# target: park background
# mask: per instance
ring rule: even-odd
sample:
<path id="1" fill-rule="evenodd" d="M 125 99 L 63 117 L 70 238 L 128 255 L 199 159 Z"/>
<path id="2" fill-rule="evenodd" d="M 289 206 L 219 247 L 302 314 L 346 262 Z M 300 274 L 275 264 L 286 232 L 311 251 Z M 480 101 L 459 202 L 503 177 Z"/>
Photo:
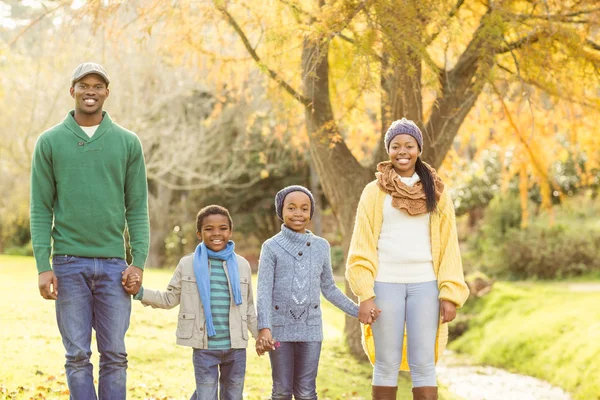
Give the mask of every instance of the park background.
<path id="1" fill-rule="evenodd" d="M 415 120 L 424 132 L 424 160 L 434 166 L 449 185 L 456 209 L 465 273 L 473 294 L 451 327 L 451 348 L 462 365 L 488 365 L 539 378 L 565 390 L 572 399 L 600 399 L 600 200 L 600 132 L 597 125 L 600 107 L 600 10 L 595 1 L 375 0 L 281 0 L 253 1 L 132 0 L 0 1 L 0 249 L 0 271 L 5 281 L 0 296 L 0 398 L 64 398 L 68 395 L 63 369 L 64 359 L 52 303 L 39 297 L 29 231 L 29 172 L 32 149 L 39 134 L 61 120 L 74 103 L 68 92 L 71 72 L 83 60 L 103 63 L 111 76 L 110 95 L 104 107 L 115 121 L 140 135 L 147 161 L 152 239 L 144 284 L 164 288 L 179 258 L 195 249 L 195 213 L 204 205 L 218 203 L 231 209 L 236 247 L 256 268 L 261 243 L 280 229 L 273 207 L 273 194 L 288 184 L 303 184 L 317 195 L 317 213 L 311 229 L 331 241 L 333 265 L 343 288 L 344 261 L 358 199 L 365 184 L 374 178 L 375 165 L 386 158 L 382 137 L 391 121 L 403 117 Z M 185 399 L 193 388 L 191 352 L 175 345 L 176 311 L 153 311 L 135 303 L 128 337 L 130 398 Z M 360 348 L 357 324 L 328 306 L 318 386 L 320 398 L 368 399 L 371 369 Z M 268 398 L 270 382 L 269 360 L 250 355 L 246 388 L 248 399 Z M 442 381 L 442 399 L 484 399 L 496 389 L 479 387 L 479 393 L 461 397 Z M 399 382 L 403 396 L 409 396 L 410 381 L 403 375 Z M 530 393 L 515 393 L 511 398 L 532 398 Z"/>

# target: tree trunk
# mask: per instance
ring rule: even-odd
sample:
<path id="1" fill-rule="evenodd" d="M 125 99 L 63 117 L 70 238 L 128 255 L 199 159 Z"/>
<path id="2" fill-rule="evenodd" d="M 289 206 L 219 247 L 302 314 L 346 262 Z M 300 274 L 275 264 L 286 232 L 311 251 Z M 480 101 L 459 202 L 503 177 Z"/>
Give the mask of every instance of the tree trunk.
<path id="1" fill-rule="evenodd" d="M 305 115 L 310 144 L 310 153 L 323 188 L 338 222 L 342 237 L 342 244 L 346 255 L 349 246 L 356 209 L 363 188 L 373 177 L 372 173 L 360 165 L 341 138 L 339 130 L 334 120 L 330 99 L 328 79 L 328 44 L 320 45 L 307 39 L 303 43 L 302 63 L 304 92 L 306 97 L 311 99 L 311 104 L 305 108 Z M 351 352 L 358 357 L 365 358 L 360 341 L 360 332 L 358 320 L 347 317 L 345 329 Z M 347 286 L 346 293 L 356 300 Z"/>
<path id="2" fill-rule="evenodd" d="M 316 204 L 313 217 L 311 220 L 313 233 L 318 236 L 322 236 L 322 207 L 320 206 L 321 202 L 319 200 L 321 196 L 320 189 L 320 181 L 319 176 L 312 160 L 309 161 L 310 173 L 310 190 L 315 198 Z"/>
<path id="3" fill-rule="evenodd" d="M 173 190 L 162 186 L 157 185 L 154 193 L 149 192 L 148 198 L 149 202 L 149 207 L 150 223 L 152 230 L 150 237 L 150 245 L 148 257 L 146 264 L 148 267 L 161 268 L 165 267 L 165 254 L 166 256 L 165 241 L 170 231 L 169 214 L 170 205 L 173 195 Z"/>

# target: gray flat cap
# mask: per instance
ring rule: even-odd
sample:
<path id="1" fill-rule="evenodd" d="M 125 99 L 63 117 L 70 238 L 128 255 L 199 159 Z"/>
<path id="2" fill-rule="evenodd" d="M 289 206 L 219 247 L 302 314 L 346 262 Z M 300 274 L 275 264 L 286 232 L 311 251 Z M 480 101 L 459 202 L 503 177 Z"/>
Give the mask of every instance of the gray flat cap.
<path id="1" fill-rule="evenodd" d="M 86 62 L 79 65 L 73 72 L 71 82 L 71 86 L 74 86 L 75 82 L 90 74 L 96 74 L 102 77 L 105 81 L 107 85 L 111 82 L 106 71 L 102 65 L 95 63 L 90 62 Z"/>

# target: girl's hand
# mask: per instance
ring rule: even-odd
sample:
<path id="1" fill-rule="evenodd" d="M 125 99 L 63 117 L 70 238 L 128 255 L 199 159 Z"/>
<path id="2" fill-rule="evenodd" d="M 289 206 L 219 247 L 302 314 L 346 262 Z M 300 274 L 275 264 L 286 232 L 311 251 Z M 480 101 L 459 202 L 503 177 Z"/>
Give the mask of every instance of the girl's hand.
<path id="1" fill-rule="evenodd" d="M 376 321 L 379 316 L 380 312 L 381 314 L 381 309 L 375 309 L 375 308 L 370 310 L 370 321 L 367 323 L 371 324 Z"/>
<path id="2" fill-rule="evenodd" d="M 258 355 L 261 356 L 267 351 L 275 350 L 276 349 L 275 345 L 275 341 L 272 337 L 271 330 L 267 328 L 260 329 L 260 331 L 258 336 L 256 340 L 256 350 Z"/>
<path id="3" fill-rule="evenodd" d="M 442 300 L 441 303 L 440 309 L 440 313 L 442 318 L 442 322 L 445 323 L 450 322 L 455 319 L 456 315 L 456 305 L 450 301 L 446 300 Z"/>
<path id="4" fill-rule="evenodd" d="M 359 306 L 358 318 L 361 323 L 365 324 L 369 324 L 375 321 L 379 315 L 382 310 L 378 309 L 373 298 L 366 300 L 362 301 Z"/>

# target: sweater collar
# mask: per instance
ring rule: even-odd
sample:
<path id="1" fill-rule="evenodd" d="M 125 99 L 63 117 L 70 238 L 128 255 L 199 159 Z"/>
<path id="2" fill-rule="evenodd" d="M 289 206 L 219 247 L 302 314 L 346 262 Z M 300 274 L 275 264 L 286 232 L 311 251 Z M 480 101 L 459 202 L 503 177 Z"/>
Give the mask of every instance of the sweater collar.
<path id="1" fill-rule="evenodd" d="M 311 241 L 313 241 L 314 235 L 308 230 L 304 233 L 299 233 L 294 231 L 282 224 L 280 233 L 274 236 L 274 240 L 285 250 L 292 256 L 297 259 L 302 259 L 302 252 L 307 250 L 307 246 L 310 246 Z"/>
<path id="2" fill-rule="evenodd" d="M 68 113 L 63 122 L 66 127 L 73 132 L 76 136 L 85 141 L 89 143 L 95 141 L 111 128 L 113 123 L 107 111 L 102 111 L 103 118 L 98 128 L 94 134 L 91 138 L 84 132 L 74 118 L 74 110 L 68 111 Z"/>

